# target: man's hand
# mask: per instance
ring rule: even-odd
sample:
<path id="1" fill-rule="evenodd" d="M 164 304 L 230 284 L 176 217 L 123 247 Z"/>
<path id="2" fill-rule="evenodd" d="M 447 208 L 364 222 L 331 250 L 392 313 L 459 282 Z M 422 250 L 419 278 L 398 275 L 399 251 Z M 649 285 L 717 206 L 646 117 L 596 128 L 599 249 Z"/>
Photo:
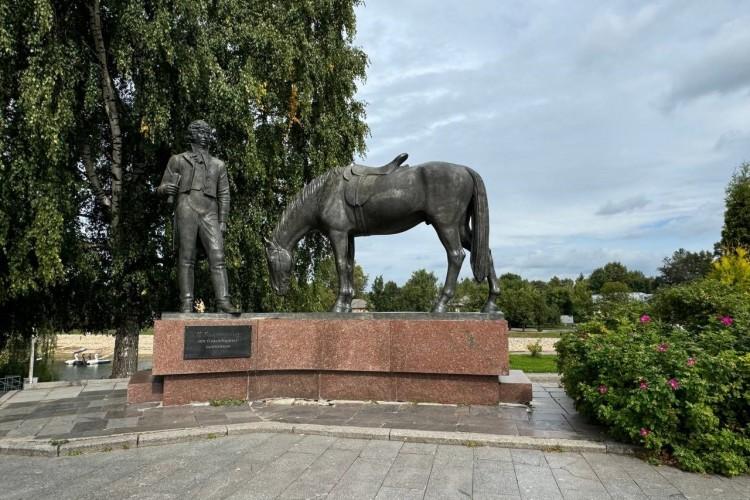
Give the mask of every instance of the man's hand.
<path id="1" fill-rule="evenodd" d="M 219 225 L 220 231 L 225 234 L 227 227 L 225 222 L 220 222 Z"/>
<path id="2" fill-rule="evenodd" d="M 178 186 L 175 184 L 166 184 L 162 187 L 162 191 L 166 194 L 170 196 L 175 196 L 178 192 Z"/>

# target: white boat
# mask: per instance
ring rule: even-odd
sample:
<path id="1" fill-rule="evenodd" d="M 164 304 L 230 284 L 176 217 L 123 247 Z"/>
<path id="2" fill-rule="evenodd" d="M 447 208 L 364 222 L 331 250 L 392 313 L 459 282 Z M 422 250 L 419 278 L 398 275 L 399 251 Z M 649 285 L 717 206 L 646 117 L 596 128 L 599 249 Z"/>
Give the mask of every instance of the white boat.
<path id="1" fill-rule="evenodd" d="M 112 359 L 100 358 L 98 353 L 94 353 L 94 357 L 86 358 L 85 354 L 80 354 L 87 350 L 83 348 L 73 352 L 74 358 L 70 360 L 66 360 L 64 364 L 71 366 L 92 366 L 111 363 Z"/>
<path id="2" fill-rule="evenodd" d="M 99 358 L 99 354 L 95 352 L 94 357 L 94 359 L 90 359 L 86 360 L 88 366 L 111 363 L 112 360 L 110 359 L 103 358 Z"/>
<path id="3" fill-rule="evenodd" d="M 73 354 L 75 359 L 67 360 L 66 359 L 65 364 L 71 366 L 85 366 L 86 364 L 79 354 L 84 352 L 88 349 L 84 348 L 76 350 Z"/>

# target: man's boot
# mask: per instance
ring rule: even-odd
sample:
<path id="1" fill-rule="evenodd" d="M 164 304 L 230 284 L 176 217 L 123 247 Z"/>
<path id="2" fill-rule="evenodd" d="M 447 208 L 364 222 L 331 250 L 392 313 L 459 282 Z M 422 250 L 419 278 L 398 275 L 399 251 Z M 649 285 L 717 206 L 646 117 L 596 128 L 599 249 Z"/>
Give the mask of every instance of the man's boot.
<path id="1" fill-rule="evenodd" d="M 232 314 L 237 314 L 241 311 L 231 303 L 231 297 L 228 290 L 228 280 L 226 270 L 223 266 L 218 266 L 211 270 L 211 276 L 216 298 L 217 312 L 222 312 Z"/>
<path id="2" fill-rule="evenodd" d="M 180 301 L 181 299 L 180 310 L 181 313 L 193 313 L 194 298 L 193 294 L 194 278 L 194 266 L 187 264 L 180 264 L 177 271 L 178 275 L 178 282 L 180 293 Z"/>

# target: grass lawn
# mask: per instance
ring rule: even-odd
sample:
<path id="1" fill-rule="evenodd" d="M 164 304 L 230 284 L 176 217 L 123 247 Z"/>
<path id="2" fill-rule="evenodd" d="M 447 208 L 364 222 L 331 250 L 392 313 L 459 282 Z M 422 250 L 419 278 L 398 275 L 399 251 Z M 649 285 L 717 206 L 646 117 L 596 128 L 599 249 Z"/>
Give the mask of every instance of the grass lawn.
<path id="1" fill-rule="evenodd" d="M 528 373 L 557 373 L 557 367 L 556 362 L 557 356 L 555 355 L 544 355 L 537 357 L 533 357 L 529 354 L 510 354 L 510 369 L 518 369 Z"/>

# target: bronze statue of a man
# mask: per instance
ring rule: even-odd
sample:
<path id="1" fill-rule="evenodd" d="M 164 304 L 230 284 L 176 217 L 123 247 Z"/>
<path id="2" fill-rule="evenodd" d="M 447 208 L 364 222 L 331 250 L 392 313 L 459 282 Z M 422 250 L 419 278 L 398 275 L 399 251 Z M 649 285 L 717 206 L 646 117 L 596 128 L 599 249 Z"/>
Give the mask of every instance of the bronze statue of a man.
<path id="1" fill-rule="evenodd" d="M 224 162 L 210 155 L 208 150 L 212 137 L 212 130 L 204 120 L 198 120 L 189 124 L 187 136 L 192 150 L 171 156 L 157 191 L 162 195 L 172 197 L 177 196 L 175 212 L 175 237 L 178 247 L 178 282 L 180 293 L 180 312 L 192 312 L 194 299 L 194 271 L 197 249 L 197 237 L 199 237 L 207 254 L 218 311 L 233 313 L 239 312 L 231 303 L 225 261 L 223 240 L 230 203 L 229 182 Z"/>

